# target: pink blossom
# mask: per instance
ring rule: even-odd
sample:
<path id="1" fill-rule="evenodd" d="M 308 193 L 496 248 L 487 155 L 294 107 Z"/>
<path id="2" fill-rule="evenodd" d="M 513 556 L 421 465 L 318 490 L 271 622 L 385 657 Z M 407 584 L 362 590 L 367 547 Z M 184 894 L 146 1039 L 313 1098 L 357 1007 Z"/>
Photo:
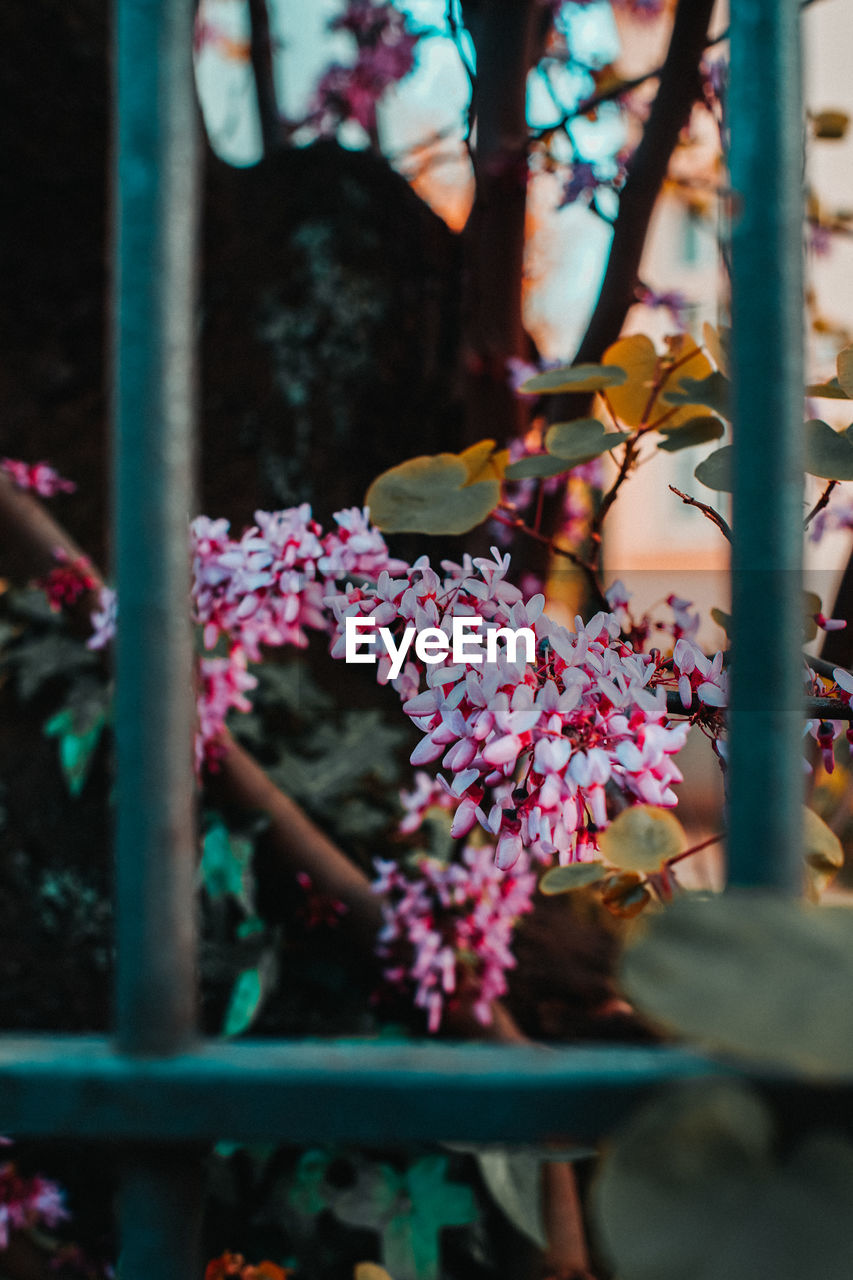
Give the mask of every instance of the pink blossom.
<path id="1" fill-rule="evenodd" d="M 227 714 L 231 709 L 246 712 L 252 709 L 245 692 L 257 686 L 257 679 L 248 672 L 246 653 L 236 645 L 226 658 L 202 658 L 199 663 L 199 689 L 197 698 L 198 726 L 195 744 L 196 766 L 199 771 L 204 763 L 215 766 L 218 758 L 217 741 L 224 727 Z"/>
<path id="2" fill-rule="evenodd" d="M 375 128 L 377 102 L 388 89 L 411 72 L 415 64 L 415 49 L 419 36 L 407 29 L 405 16 L 391 4 L 378 0 L 351 0 L 344 12 L 329 23 L 332 30 L 346 30 L 356 39 L 357 57 L 353 65 L 333 64 L 327 68 L 316 87 L 309 117 L 322 133 L 332 132 L 343 120 L 354 119 L 369 133 Z"/>
<path id="3" fill-rule="evenodd" d="M 0 1250 L 8 1247 L 11 1232 L 40 1227 L 51 1229 L 70 1216 L 63 1202 L 63 1193 L 55 1183 L 38 1175 L 27 1177 L 20 1175 L 12 1162 L 0 1167 Z"/>
<path id="4" fill-rule="evenodd" d="M 40 496 L 49 498 L 64 492 L 70 493 L 75 491 L 77 486 L 73 481 L 63 478 L 52 466 L 45 462 L 39 462 L 32 464 L 4 457 L 0 462 L 0 468 L 13 482 L 18 489 L 35 493 Z"/>
<path id="5" fill-rule="evenodd" d="M 91 613 L 91 621 L 93 632 L 87 643 L 87 647 L 92 650 L 102 650 L 108 647 L 115 637 L 117 618 L 117 599 L 115 591 L 111 587 L 101 586 L 98 597 L 98 608 Z"/>
<path id="6" fill-rule="evenodd" d="M 426 1011 L 429 1032 L 438 1031 L 445 1007 L 454 1007 L 461 996 L 472 997 L 475 1017 L 485 1025 L 491 1021 L 491 1002 L 506 992 L 506 972 L 516 964 L 509 948 L 516 919 L 531 910 L 536 880 L 521 857 L 513 873 L 504 873 L 495 865 L 492 847 L 465 845 L 459 862 L 445 863 L 423 856 L 408 875 L 394 863 L 377 861 L 374 891 L 384 896 L 383 923 L 377 945 L 386 981 L 397 987 L 414 987 L 414 1004 Z"/>
<path id="7" fill-rule="evenodd" d="M 507 579 L 510 558 L 493 549 L 493 558 L 466 558 L 460 566 L 445 561 L 441 578 L 424 557 L 397 580 L 384 573 L 375 586 L 352 587 L 326 600 L 336 619 L 332 656 L 342 656 L 345 620 L 350 616 L 383 618 L 382 624 L 399 631 L 406 625 L 438 627 L 450 637 L 454 617 L 480 617 L 485 628 L 532 629 L 538 648 L 534 665 L 499 649 L 495 662 L 453 662 L 451 655 L 422 671 L 416 693 L 409 680 L 403 708 L 422 736 L 410 759 L 417 767 L 441 761 L 447 790 L 459 802 L 452 833 L 464 837 L 475 821 L 496 841 L 499 865 L 509 868 L 523 850 L 543 861 L 569 861 L 595 846 L 595 834 L 610 822 L 607 787 L 622 791 L 623 800 L 671 806 L 677 802 L 672 786 L 682 778 L 672 758 L 685 745 L 687 723 L 669 724 L 663 683 L 672 678 L 656 656 L 641 654 L 621 638 L 619 621 L 611 614 L 600 613 L 585 623 L 578 617 L 574 634 L 556 625 L 544 613 L 541 595 L 526 601 Z M 722 678 L 719 669 L 702 657 L 708 668 L 701 682 L 709 687 Z M 388 675 L 379 662 L 378 679 Z"/>

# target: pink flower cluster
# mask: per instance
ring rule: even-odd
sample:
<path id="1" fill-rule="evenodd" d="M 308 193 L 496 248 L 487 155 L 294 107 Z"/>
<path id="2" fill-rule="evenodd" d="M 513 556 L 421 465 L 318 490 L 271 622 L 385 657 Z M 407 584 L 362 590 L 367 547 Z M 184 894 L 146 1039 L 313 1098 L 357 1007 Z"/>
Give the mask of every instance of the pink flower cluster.
<path id="1" fill-rule="evenodd" d="M 358 49 L 356 62 L 348 66 L 336 62 L 327 68 L 316 87 L 311 115 L 312 122 L 324 133 L 330 133 L 345 119 L 354 119 L 369 133 L 376 128 L 376 104 L 387 89 L 410 73 L 415 63 L 415 49 L 419 36 L 407 29 L 404 15 L 384 0 L 349 0 L 345 12 L 330 22 L 330 30 L 347 30 L 355 39 Z"/>
<path id="2" fill-rule="evenodd" d="M 720 651 L 710 660 L 692 640 L 682 638 L 677 641 L 673 655 L 673 665 L 678 677 L 678 689 L 682 704 L 686 709 L 691 706 L 695 697 L 708 707 L 723 708 L 728 704 L 728 672 L 723 669 L 723 655 Z"/>
<path id="3" fill-rule="evenodd" d="M 58 612 L 64 609 L 73 608 L 82 597 L 97 590 L 98 584 L 90 561 L 84 556 L 73 558 L 60 545 L 52 552 L 57 565 L 35 583 L 44 591 L 51 609 Z"/>
<path id="4" fill-rule="evenodd" d="M 823 720 L 814 718 L 806 722 L 805 730 L 817 743 L 820 750 L 825 771 L 830 775 L 834 770 L 834 742 L 844 733 L 853 748 L 853 724 L 840 720 Z M 849 705 L 853 699 L 853 675 L 843 668 L 835 668 L 833 672 L 835 688 L 832 692 L 842 704 Z M 827 692 L 823 682 L 807 663 L 804 672 L 808 696 L 825 697 Z"/>
<path id="5" fill-rule="evenodd" d="M 354 508 L 335 513 L 336 528 L 324 535 L 308 504 L 276 512 L 256 511 L 254 524 L 237 539 L 230 537 L 228 521 L 200 516 L 191 525 L 193 619 L 203 628 L 204 647 L 212 649 L 224 638 L 228 656 L 202 659 L 197 760 L 215 760 L 215 748 L 209 747 L 220 733 L 228 709 L 250 710 L 245 693 L 257 683 L 247 671 L 247 661 L 260 661 L 261 646 L 308 645 L 308 629 L 323 631 L 329 629 L 323 601 L 330 584 L 340 577 L 376 577 L 382 570 L 403 568 L 403 562 L 391 560 L 382 535 L 369 524 L 367 511 Z"/>
<path id="6" fill-rule="evenodd" d="M 19 1174 L 14 1163 L 8 1162 L 0 1166 L 0 1249 L 7 1249 L 11 1232 L 43 1227 L 51 1229 L 70 1216 L 63 1203 L 63 1193 L 55 1183 L 38 1175 L 26 1177 Z"/>
<path id="7" fill-rule="evenodd" d="M 425 856 L 417 860 L 417 878 L 409 878 L 396 863 L 377 860 L 374 890 L 386 898 L 377 950 L 384 963 L 384 978 L 393 985 L 404 988 L 415 985 L 414 1004 L 426 1011 L 429 1032 L 438 1031 L 445 1006 L 470 996 L 475 1017 L 486 1026 L 491 1020 L 491 1002 L 506 992 L 506 971 L 516 964 L 509 948 L 515 923 L 520 916 L 531 911 L 536 878 L 522 858 L 512 873 L 502 872 L 495 866 L 492 847 L 468 845 L 462 851 L 462 861 L 446 864 Z"/>
<path id="8" fill-rule="evenodd" d="M 677 804 L 671 784 L 682 780 L 672 758 L 684 745 L 689 726 L 668 724 L 663 682 L 671 678 L 656 655 L 643 655 L 619 638 L 620 626 L 613 614 L 599 613 L 586 624 L 578 617 L 574 634 L 544 616 L 542 595 L 523 603 L 520 591 L 506 580 L 510 560 L 493 549 L 494 559 L 466 557 L 462 566 L 444 562 L 442 579 L 424 556 L 400 579 L 383 572 L 375 585 L 355 586 L 327 599 L 338 624 L 332 655 L 343 657 L 346 617 L 370 617 L 393 632 L 413 625 L 418 631 L 431 627 L 451 637 L 454 618 L 479 617 L 487 629 L 532 630 L 536 644 L 535 661 L 528 666 L 524 654 L 498 650 L 495 662 L 453 662 L 451 653 L 427 668 L 424 689 L 420 667 L 410 660 L 393 683 L 404 702 L 403 708 L 423 735 L 410 760 L 417 766 L 440 760 L 451 776 L 443 785 L 459 801 L 451 834 L 464 838 L 477 822 L 497 841 L 496 862 L 504 870 L 514 865 L 524 848 L 541 861 L 569 862 L 594 856 L 597 832 L 610 822 L 606 787 L 621 794 L 620 807 L 626 803 Z M 380 682 L 388 679 L 391 663 L 386 655 L 377 664 Z"/>
<path id="9" fill-rule="evenodd" d="M 458 803 L 456 799 L 439 781 L 422 770 L 416 770 L 414 777 L 414 786 L 410 791 L 400 790 L 400 800 L 405 814 L 396 828 L 402 834 L 411 834 L 421 827 L 429 810 L 435 808 L 451 811 L 455 810 Z"/>
<path id="10" fill-rule="evenodd" d="M 76 485 L 73 481 L 63 478 L 52 466 L 45 462 L 39 462 L 31 464 L 18 460 L 5 458 L 0 461 L 0 468 L 20 490 L 32 492 L 40 496 L 49 498 L 64 492 L 70 493 L 76 491 Z"/>

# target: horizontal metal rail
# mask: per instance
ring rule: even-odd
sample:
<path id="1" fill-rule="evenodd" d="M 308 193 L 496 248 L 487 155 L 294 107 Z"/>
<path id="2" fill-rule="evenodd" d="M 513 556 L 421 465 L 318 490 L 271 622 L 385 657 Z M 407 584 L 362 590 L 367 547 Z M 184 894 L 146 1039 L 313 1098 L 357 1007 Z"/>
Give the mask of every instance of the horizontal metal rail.
<path id="1" fill-rule="evenodd" d="M 304 1143 L 347 1142 L 375 1145 L 424 1141 L 525 1142 L 553 1139 L 593 1139 L 608 1131 L 639 1102 L 666 1083 L 731 1073 L 735 1068 L 676 1047 L 582 1046 L 562 1049 L 421 1043 L 391 1045 L 372 1041 L 207 1043 L 183 1055 L 149 1058 L 119 1054 L 108 1040 L 98 1037 L 0 1036 L 0 1133 L 181 1145 L 220 1139 Z"/>

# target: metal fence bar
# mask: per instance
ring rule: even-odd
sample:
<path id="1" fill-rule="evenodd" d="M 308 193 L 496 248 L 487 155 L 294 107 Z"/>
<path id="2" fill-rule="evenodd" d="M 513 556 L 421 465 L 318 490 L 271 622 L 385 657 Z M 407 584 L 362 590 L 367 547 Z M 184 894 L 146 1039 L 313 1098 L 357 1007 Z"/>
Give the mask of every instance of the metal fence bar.
<path id="1" fill-rule="evenodd" d="M 193 707 L 192 647 L 189 617 L 188 521 L 191 503 L 197 201 L 196 116 L 191 58 L 192 0 L 117 0 L 117 124 L 115 402 L 116 567 L 120 604 L 118 628 L 116 726 L 118 778 L 118 930 L 117 1031 L 120 1047 L 133 1052 L 170 1052 L 185 1047 L 195 1032 L 195 935 L 192 741 Z"/>
<path id="2" fill-rule="evenodd" d="M 193 685 L 191 632 L 189 618 L 188 520 L 192 504 L 198 197 L 197 120 L 192 61 L 193 0 L 116 0 L 114 416 L 115 420 L 115 548 L 119 606 L 116 715 L 117 791 L 117 926 L 116 1035 L 119 1050 L 129 1055 L 177 1054 L 189 1046 L 195 1035 L 196 981 L 194 790 L 192 767 Z M 166 1148 L 128 1151 L 123 1162 L 120 1206 L 122 1280 L 183 1280 L 199 1274 L 197 1252 L 202 1163 Z"/>
<path id="3" fill-rule="evenodd" d="M 734 405 L 734 462 L 732 592 L 734 622 L 731 699 L 729 883 L 794 888 L 800 880 L 803 716 L 801 589 L 803 494 L 803 340 L 802 336 L 803 134 L 798 0 L 737 0 L 731 6 L 731 65 L 732 297 Z"/>
<path id="4" fill-rule="evenodd" d="M 606 1132 L 638 1102 L 670 1081 L 725 1074 L 731 1068 L 676 1047 L 592 1046 L 544 1051 L 538 1047 L 422 1043 L 394 1045 L 366 1042 L 207 1043 L 194 1053 L 166 1058 L 141 1058 L 115 1054 L 107 1040 L 93 1037 L 0 1037 L 0 1132 L 110 1138 L 130 1142 L 170 1142 L 179 1145 L 221 1138 L 242 1141 L 401 1143 L 449 1139 L 500 1142 L 568 1137 L 595 1138 Z"/>

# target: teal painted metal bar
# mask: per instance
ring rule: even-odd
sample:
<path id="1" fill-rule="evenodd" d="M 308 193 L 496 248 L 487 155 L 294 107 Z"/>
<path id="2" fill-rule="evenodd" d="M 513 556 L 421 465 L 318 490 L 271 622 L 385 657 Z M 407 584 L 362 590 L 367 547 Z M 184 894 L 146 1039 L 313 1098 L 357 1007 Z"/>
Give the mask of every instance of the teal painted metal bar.
<path id="1" fill-rule="evenodd" d="M 255 1141 L 398 1143 L 447 1139 L 512 1142 L 564 1137 L 595 1138 L 606 1132 L 639 1101 L 669 1081 L 720 1075 L 726 1066 L 678 1048 L 612 1046 L 546 1050 L 539 1048 L 423 1043 L 395 1045 L 368 1042 L 208 1043 L 193 1053 L 157 1059 L 119 1055 L 104 1038 L 0 1037 L 0 1132 L 181 1144 L 219 1139 Z"/>
<path id="2" fill-rule="evenodd" d="M 731 694 L 729 883 L 794 889 L 800 881 L 803 701 L 801 646 L 801 572 L 803 497 L 803 287 L 802 283 L 803 185 L 803 121 L 801 95 L 799 0 L 737 0 L 731 7 L 731 67 L 732 297 L 734 405 L 734 465 L 732 587 L 734 625 Z"/>
<path id="3" fill-rule="evenodd" d="M 197 120 L 192 61 L 193 0 L 116 0 L 114 390 L 115 446 L 114 466 L 116 575 L 119 598 L 116 719 L 117 789 L 117 925 L 116 1036 L 119 1049 L 128 1055 L 177 1054 L 194 1042 L 196 1001 L 194 785 L 192 766 L 193 678 L 187 529 L 192 506 L 198 197 Z M 201 1160 L 167 1149 L 128 1152 L 122 1163 L 120 1207 L 121 1271 L 123 1280 L 185 1280 L 199 1273 L 198 1234 L 202 1179 Z M 107 1115 L 101 1115 L 100 1137 L 114 1136 Z"/>
<path id="4" fill-rule="evenodd" d="M 115 328 L 115 526 L 116 574 L 120 601 L 117 644 L 117 894 L 118 928 L 117 1033 L 121 1047 L 133 1052 L 164 1052 L 186 1047 L 195 1032 L 195 895 L 192 762 L 193 688 L 187 531 L 191 506 L 195 364 L 197 220 L 197 131 L 192 62 L 193 0 L 117 0 L 117 60 Z"/>

